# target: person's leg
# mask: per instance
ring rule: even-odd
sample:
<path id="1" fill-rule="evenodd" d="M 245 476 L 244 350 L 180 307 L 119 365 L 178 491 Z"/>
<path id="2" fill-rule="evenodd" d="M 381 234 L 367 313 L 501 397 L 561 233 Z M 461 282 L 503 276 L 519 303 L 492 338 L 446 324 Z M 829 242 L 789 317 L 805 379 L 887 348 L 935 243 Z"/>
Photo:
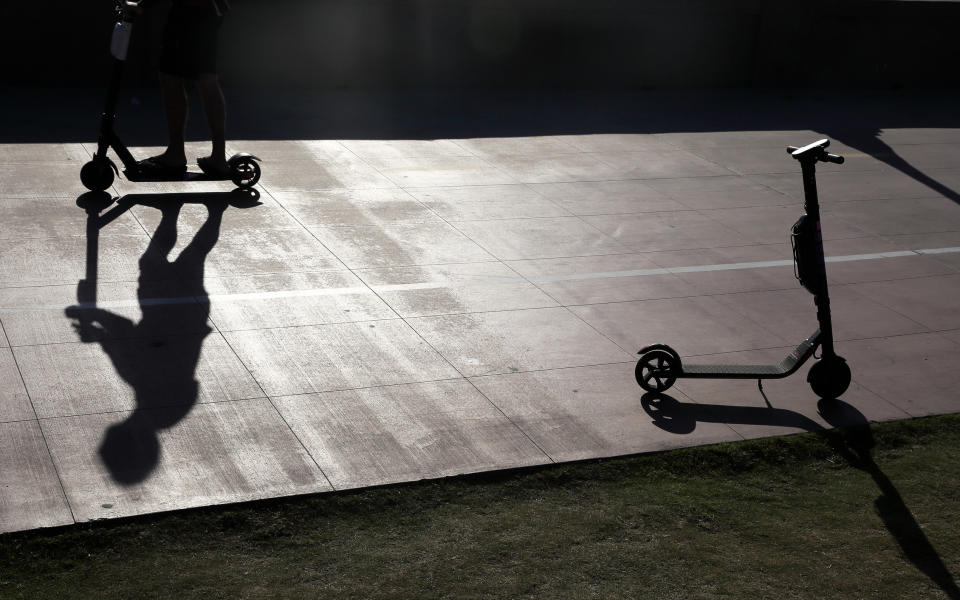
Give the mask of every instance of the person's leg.
<path id="1" fill-rule="evenodd" d="M 201 73 L 197 79 L 197 86 L 205 114 L 211 133 L 212 150 L 211 155 L 204 160 L 216 170 L 226 170 L 225 141 L 225 131 L 226 111 L 225 102 L 218 76 L 212 73 Z"/>
<path id="2" fill-rule="evenodd" d="M 184 146 L 185 140 L 185 129 L 188 113 L 188 102 L 183 78 L 172 74 L 160 72 L 160 80 L 163 104 L 167 127 L 168 139 L 167 149 L 154 160 L 164 165 L 178 166 L 186 164 L 186 159 Z"/>

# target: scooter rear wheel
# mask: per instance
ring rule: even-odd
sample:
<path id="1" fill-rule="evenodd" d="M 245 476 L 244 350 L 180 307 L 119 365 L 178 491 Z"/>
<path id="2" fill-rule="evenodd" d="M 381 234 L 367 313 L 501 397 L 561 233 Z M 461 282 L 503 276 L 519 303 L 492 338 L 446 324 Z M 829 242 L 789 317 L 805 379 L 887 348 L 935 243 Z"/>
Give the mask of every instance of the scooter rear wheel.
<path id="1" fill-rule="evenodd" d="M 97 159 L 95 158 L 84 165 L 81 169 L 80 175 L 82 184 L 91 191 L 100 192 L 104 191 L 111 186 L 114 180 L 114 172 L 112 166 L 107 160 Z"/>
<path id="2" fill-rule="evenodd" d="M 635 369 L 635 376 L 638 383 L 645 391 L 656 393 L 661 393 L 667 390 L 674 384 L 676 377 L 667 374 L 671 372 L 679 370 L 680 363 L 671 353 L 661 349 L 653 349 L 644 353 L 639 360 Z"/>

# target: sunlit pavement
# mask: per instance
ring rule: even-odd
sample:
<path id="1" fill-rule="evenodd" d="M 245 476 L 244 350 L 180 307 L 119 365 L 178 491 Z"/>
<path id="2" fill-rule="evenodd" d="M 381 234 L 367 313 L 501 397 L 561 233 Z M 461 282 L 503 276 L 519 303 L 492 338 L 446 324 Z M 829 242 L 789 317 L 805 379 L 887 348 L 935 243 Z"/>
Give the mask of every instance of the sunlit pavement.
<path id="1" fill-rule="evenodd" d="M 777 115 L 756 117 L 728 95 L 690 94 L 673 113 L 663 101 L 657 114 L 627 111 L 632 98 L 611 97 L 623 119 L 564 123 L 580 112 L 565 106 L 529 125 L 522 116 L 542 114 L 530 107 L 505 120 L 490 119 L 488 136 L 477 105 L 466 119 L 426 122 L 424 111 L 391 128 L 387 112 L 345 122 L 285 98 L 282 133 L 231 140 L 229 150 L 252 152 L 264 160 L 256 196 L 231 194 L 230 182 L 113 183 L 107 203 L 83 192 L 78 173 L 95 149 L 96 113 L 85 122 L 86 138 L 45 125 L 44 107 L 25 116 L 23 142 L 7 129 L 0 157 L 0 532 L 224 503 L 305 494 L 807 431 L 849 422 L 890 420 L 960 411 L 960 120 L 944 99 L 845 99 L 861 117 L 845 126 L 842 114 L 823 118 L 824 101 L 778 99 Z M 758 388 L 755 381 L 680 380 L 659 403 L 644 397 L 633 376 L 638 348 L 660 341 L 707 362 L 776 362 L 817 327 L 813 300 L 795 280 L 787 231 L 803 210 L 799 166 L 783 149 L 827 137 L 847 162 L 818 170 L 837 350 L 848 360 L 854 379 L 833 415 L 822 414 L 802 371 Z M 252 124 L 241 108 L 236 132 L 269 131 L 270 116 Z M 699 102 L 712 105 L 708 115 L 685 114 Z M 188 156 L 205 155 L 205 144 L 190 143 Z M 136 147 L 137 157 L 159 149 Z"/>

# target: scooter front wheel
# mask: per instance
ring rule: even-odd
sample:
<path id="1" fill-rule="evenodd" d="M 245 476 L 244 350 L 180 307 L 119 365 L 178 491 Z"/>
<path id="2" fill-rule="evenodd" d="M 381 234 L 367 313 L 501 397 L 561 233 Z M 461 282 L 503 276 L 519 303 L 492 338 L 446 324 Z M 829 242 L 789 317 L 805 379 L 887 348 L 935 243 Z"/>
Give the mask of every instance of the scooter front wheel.
<path id="1" fill-rule="evenodd" d="M 845 360 L 837 355 L 830 358 L 823 358 L 813 365 L 807 375 L 807 380 L 815 394 L 825 400 L 835 400 L 847 390 L 851 380 L 851 371 Z"/>
<path id="2" fill-rule="evenodd" d="M 679 360 L 671 353 L 662 349 L 653 349 L 644 353 L 639 360 L 635 369 L 635 376 L 638 383 L 643 389 L 649 392 L 658 393 L 664 392 L 674 384 L 676 377 L 669 373 L 679 371 L 680 367 Z"/>
<path id="3" fill-rule="evenodd" d="M 82 184 L 91 191 L 100 192 L 104 191 L 111 186 L 114 180 L 114 173 L 112 165 L 107 160 L 95 158 L 82 166 L 80 175 Z"/>
<path id="4" fill-rule="evenodd" d="M 241 188 L 250 188 L 258 182 L 261 176 L 261 168 L 257 161 L 251 157 L 242 159 L 235 162 L 230 165 L 231 171 L 231 179 L 235 185 Z"/>

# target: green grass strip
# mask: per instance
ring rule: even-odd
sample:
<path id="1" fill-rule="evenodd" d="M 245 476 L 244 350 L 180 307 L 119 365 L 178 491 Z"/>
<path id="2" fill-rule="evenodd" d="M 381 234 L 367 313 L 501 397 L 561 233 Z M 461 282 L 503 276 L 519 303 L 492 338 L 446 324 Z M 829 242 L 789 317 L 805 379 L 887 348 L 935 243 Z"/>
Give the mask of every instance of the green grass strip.
<path id="1" fill-rule="evenodd" d="M 166 514 L 0 536 L 0 598 L 658 598 L 882 598 L 901 599 L 960 598 L 955 577 L 960 566 L 960 416 L 945 416 L 614 459 Z"/>

